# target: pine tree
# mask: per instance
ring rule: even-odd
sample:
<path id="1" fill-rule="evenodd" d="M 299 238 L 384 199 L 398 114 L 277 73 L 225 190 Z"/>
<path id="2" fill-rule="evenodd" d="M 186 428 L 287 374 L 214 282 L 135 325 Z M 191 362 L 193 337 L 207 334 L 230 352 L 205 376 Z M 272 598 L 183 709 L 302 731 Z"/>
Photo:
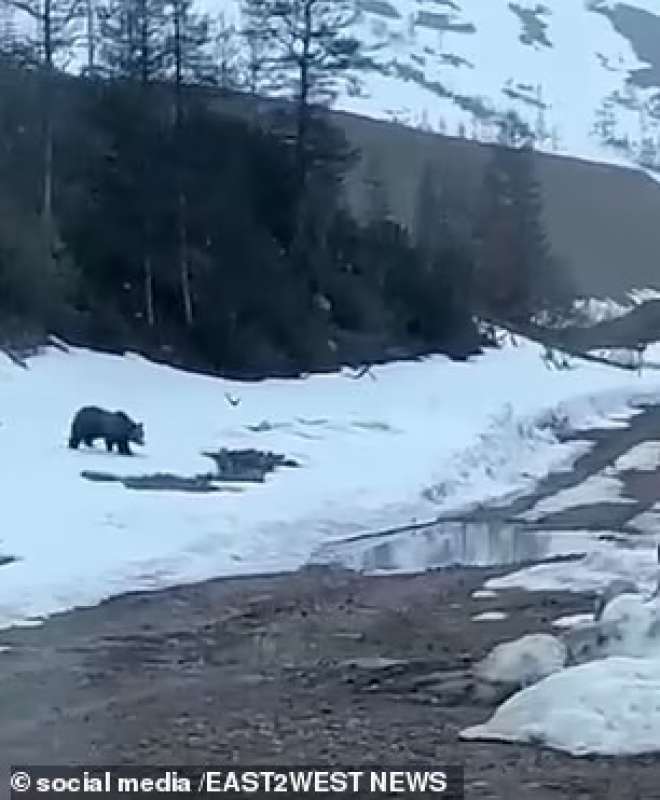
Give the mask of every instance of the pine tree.
<path id="1" fill-rule="evenodd" d="M 220 13 L 216 19 L 212 38 L 214 47 L 214 83 L 225 90 L 238 88 L 239 82 L 239 69 L 240 49 L 236 25 L 227 25 L 224 13 Z"/>
<path id="2" fill-rule="evenodd" d="M 436 250 L 440 248 L 441 207 L 440 192 L 436 172 L 428 161 L 424 166 L 418 187 L 416 201 L 414 219 L 414 232 L 415 244 L 428 263 Z"/>
<path id="3" fill-rule="evenodd" d="M 383 178 L 382 171 L 382 164 L 380 158 L 371 153 L 367 158 L 365 168 L 365 217 L 368 225 L 391 220 L 391 211 L 386 183 Z"/>
<path id="4" fill-rule="evenodd" d="M 1 0 L 11 8 L 24 12 L 35 24 L 36 36 L 27 36 L 23 38 L 22 54 L 27 57 L 34 57 L 42 73 L 42 123 L 43 133 L 42 204 L 42 217 L 47 235 L 51 238 L 54 234 L 53 221 L 54 145 L 53 114 L 55 86 L 53 78 L 59 59 L 68 54 L 73 46 L 75 38 L 75 28 L 83 13 L 82 0 L 9 0 Z"/>
<path id="5" fill-rule="evenodd" d="M 0 54 L 6 57 L 12 55 L 17 41 L 17 31 L 15 21 L 15 8 L 6 1 L 0 4 Z"/>
<path id="6" fill-rule="evenodd" d="M 166 71 L 167 36 L 167 20 L 165 0 L 109 0 L 99 8 L 102 64 L 105 74 L 113 78 L 129 80 L 139 83 L 145 92 L 152 83 L 165 77 Z"/>
<path id="7" fill-rule="evenodd" d="M 165 62 L 169 77 L 175 81 L 178 113 L 181 113 L 181 88 L 188 83 L 196 83 L 213 80 L 214 74 L 213 59 L 209 51 L 211 40 L 211 24 L 208 15 L 196 13 L 193 9 L 193 0 L 165 0 L 165 5 L 169 31 L 166 41 L 166 51 Z"/>
<path id="8" fill-rule="evenodd" d="M 84 36 L 87 50 L 87 57 L 86 62 L 81 71 L 82 75 L 91 78 L 97 76 L 97 49 L 99 36 L 98 25 L 98 17 L 96 0 L 85 0 L 85 32 Z"/>
<path id="9" fill-rule="evenodd" d="M 482 306 L 488 307 L 508 316 L 527 318 L 533 309 L 546 302 L 554 302 L 562 288 L 562 276 L 552 272 L 556 267 L 553 262 L 544 224 L 541 191 L 535 173 L 533 151 L 528 144 L 516 149 L 495 147 L 485 174 L 481 213 L 477 233 L 478 250 L 479 254 L 476 275 L 478 297 Z"/>
<path id="10" fill-rule="evenodd" d="M 312 126 L 315 106 L 331 104 L 335 98 L 341 84 L 355 82 L 356 78 L 350 74 L 361 52 L 361 43 L 347 32 L 355 18 L 355 9 L 352 0 L 245 0 L 243 9 L 247 31 L 260 35 L 268 68 L 267 92 L 293 97 L 295 105 L 295 142 L 297 175 L 301 188 L 305 186 L 314 156 Z"/>
<path id="11" fill-rule="evenodd" d="M 258 26 L 260 11 L 256 6 L 255 0 L 251 2 L 243 1 L 243 5 L 241 10 L 242 18 L 240 34 L 245 43 L 243 61 L 244 83 L 251 95 L 255 96 L 261 93 L 264 87 L 265 73 L 268 61 L 266 52 L 267 46 L 266 38 Z"/>
<path id="12" fill-rule="evenodd" d="M 135 121 L 138 132 L 150 129 L 145 123 L 151 106 L 151 87 L 154 82 L 165 77 L 167 48 L 167 20 L 165 0 L 111 0 L 99 9 L 101 40 L 101 50 L 104 72 L 113 78 L 133 82 L 140 93 L 142 118 Z M 140 244 L 144 290 L 145 316 L 149 327 L 155 327 L 154 274 L 154 227 L 152 210 L 149 195 L 150 177 L 153 167 L 151 161 L 154 144 L 145 133 L 139 146 L 140 154 L 135 180 L 143 199 L 143 205 L 139 212 L 141 216 L 141 239 Z"/>
<path id="13" fill-rule="evenodd" d="M 188 241 L 188 226 L 187 197 L 184 187 L 185 156 L 182 133 L 185 122 L 185 106 L 183 90 L 186 81 L 208 74 L 208 59 L 204 49 L 209 41 L 209 22 L 207 17 L 196 15 L 192 10 L 192 0 L 170 0 L 171 32 L 169 39 L 168 55 L 174 70 L 174 88 L 173 129 L 174 141 L 177 206 L 177 258 L 181 295 L 185 321 L 187 326 L 192 326 L 194 321 L 194 309 Z"/>

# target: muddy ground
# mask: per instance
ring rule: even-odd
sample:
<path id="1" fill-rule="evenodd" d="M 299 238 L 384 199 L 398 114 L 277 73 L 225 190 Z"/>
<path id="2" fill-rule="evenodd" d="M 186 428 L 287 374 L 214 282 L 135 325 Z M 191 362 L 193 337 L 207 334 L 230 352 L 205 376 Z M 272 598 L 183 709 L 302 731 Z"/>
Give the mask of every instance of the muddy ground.
<path id="1" fill-rule="evenodd" d="M 350 572 L 316 568 L 281 576 L 214 581 L 160 592 L 124 596 L 91 608 L 54 617 L 39 629 L 15 629 L 0 636 L 0 643 L 12 648 L 0 656 L 0 751 L 3 763 L 141 763 L 218 764 L 315 763 L 331 765 L 430 763 L 466 765 L 466 797 L 511 800 L 660 798 L 660 758 L 616 759 L 578 759 L 529 747 L 458 742 L 461 728 L 485 719 L 493 709 L 486 701 L 437 689 L 446 673 L 463 670 L 499 642 L 529 632 L 550 631 L 553 618 L 591 609 L 592 596 L 502 593 L 495 599 L 472 599 L 471 594 L 496 570 L 454 569 L 413 576 L 364 577 Z M 496 609 L 510 613 L 506 621 L 473 622 L 474 613 Z M 375 657 L 403 661 L 386 669 L 344 662 Z"/>

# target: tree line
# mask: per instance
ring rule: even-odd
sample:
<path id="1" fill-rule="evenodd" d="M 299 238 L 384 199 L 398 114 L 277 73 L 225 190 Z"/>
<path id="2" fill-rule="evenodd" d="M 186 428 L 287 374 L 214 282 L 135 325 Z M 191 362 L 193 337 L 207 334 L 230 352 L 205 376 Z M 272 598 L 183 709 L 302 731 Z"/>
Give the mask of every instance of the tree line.
<path id="1" fill-rule="evenodd" d="M 342 361 L 373 360 L 397 353 L 441 349 L 461 357 L 477 350 L 480 342 L 473 320 L 473 309 L 489 301 L 527 313 L 537 298 L 525 281 L 550 256 L 540 221 L 538 189 L 529 154 L 516 144 L 514 161 L 496 154 L 488 172 L 481 215 L 459 236 L 450 221 L 453 210 L 439 200 L 428 174 L 419 187 L 419 230 L 415 235 L 393 220 L 381 191 L 375 186 L 371 214 L 358 222 L 349 211 L 344 184 L 347 172 L 359 157 L 325 113 L 342 88 L 358 89 L 362 44 L 350 34 L 355 9 L 351 0 L 244 0 L 240 30 L 198 13 L 187 0 L 2 0 L 4 15 L 0 22 L 1 97 L 0 112 L 0 206 L 0 304 L 4 319 L 28 320 L 91 344 L 177 353 L 183 360 L 237 372 L 289 372 L 330 367 Z M 280 99 L 266 117 L 226 117 L 213 108 L 214 93 L 220 89 Z M 510 290 L 495 298 L 491 289 L 494 271 L 506 278 Z M 33 31 L 14 23 L 14 13 L 34 22 Z M 72 78 L 68 57 L 80 61 L 80 78 Z"/>

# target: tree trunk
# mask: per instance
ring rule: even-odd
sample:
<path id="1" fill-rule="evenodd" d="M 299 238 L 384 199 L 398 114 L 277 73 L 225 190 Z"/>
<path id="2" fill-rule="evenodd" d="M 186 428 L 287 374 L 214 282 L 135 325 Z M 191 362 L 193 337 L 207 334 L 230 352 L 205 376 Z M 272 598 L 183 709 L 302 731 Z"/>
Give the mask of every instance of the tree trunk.
<path id="1" fill-rule="evenodd" d="M 294 260 L 298 265 L 302 265 L 305 261 L 306 238 L 305 234 L 307 215 L 307 190 L 308 178 L 307 147 L 309 107 L 309 65 L 312 31 L 311 0 L 306 0 L 304 10 L 305 31 L 303 39 L 303 49 L 298 65 L 298 90 L 296 114 L 295 167 L 298 196 L 297 203 L 296 223 L 294 232 L 292 252 Z"/>
<path id="2" fill-rule="evenodd" d="M 96 33 L 95 29 L 94 0 L 86 0 L 87 30 L 87 67 L 89 76 L 92 77 L 95 71 L 95 55 Z"/>
<path id="3" fill-rule="evenodd" d="M 187 327 L 192 327 L 194 319 L 192 297 L 190 282 L 190 273 L 188 259 L 186 213 L 186 199 L 184 191 L 179 191 L 178 202 L 178 228 L 179 260 L 180 280 L 185 320 Z"/>
<path id="4" fill-rule="evenodd" d="M 44 155 L 43 188 L 43 204 L 42 213 L 44 226 L 48 235 L 52 235 L 53 229 L 53 205 L 52 201 L 53 187 L 53 129 L 50 108 L 50 104 L 47 100 L 45 112 L 44 131 Z M 47 89 L 48 95 L 51 89 Z"/>
<path id="5" fill-rule="evenodd" d="M 305 30 L 303 41 L 303 49 L 299 64 L 296 143 L 296 165 L 299 188 L 302 195 L 306 186 L 308 169 L 307 158 L 307 140 L 308 134 L 310 79 L 309 73 L 310 59 L 310 51 L 312 39 L 312 18 L 311 1 L 307 0 L 304 9 Z"/>
<path id="6" fill-rule="evenodd" d="M 52 18 L 51 0 L 45 0 L 43 15 L 43 34 L 45 73 L 44 78 L 44 96 L 43 111 L 44 115 L 43 146 L 43 189 L 42 212 L 43 220 L 48 236 L 52 236 L 53 200 L 53 126 L 52 117 L 53 65 Z"/>
<path id="7" fill-rule="evenodd" d="M 144 279 L 145 309 L 147 323 L 150 328 L 155 328 L 154 276 L 152 256 L 152 224 L 150 211 L 147 204 L 143 210 L 143 231 L 142 254 Z M 139 20 L 139 69 L 141 89 L 145 110 L 151 100 L 149 89 L 150 74 L 149 69 L 150 50 L 149 43 L 149 21 L 146 0 L 138 0 Z M 142 192 L 146 195 L 145 188 L 147 184 L 150 166 L 147 151 L 142 151 L 140 185 Z M 146 146 L 143 140 L 142 147 Z"/>
<path id="8" fill-rule="evenodd" d="M 153 295 L 153 271 L 151 258 L 148 245 L 144 252 L 143 262 L 144 280 L 145 302 L 145 310 L 148 327 L 153 328 L 155 324 L 154 302 Z"/>
<path id="9" fill-rule="evenodd" d="M 187 204 L 185 192 L 183 188 L 183 159 L 181 133 L 183 118 L 183 108 L 182 91 L 183 69 L 182 30 L 183 25 L 181 0 L 175 0 L 174 9 L 175 86 L 175 104 L 174 115 L 176 162 L 177 166 L 177 181 L 178 185 L 177 198 L 178 258 L 181 292 L 185 323 L 188 327 L 192 327 L 194 319 L 189 264 L 188 260 L 187 223 Z"/>

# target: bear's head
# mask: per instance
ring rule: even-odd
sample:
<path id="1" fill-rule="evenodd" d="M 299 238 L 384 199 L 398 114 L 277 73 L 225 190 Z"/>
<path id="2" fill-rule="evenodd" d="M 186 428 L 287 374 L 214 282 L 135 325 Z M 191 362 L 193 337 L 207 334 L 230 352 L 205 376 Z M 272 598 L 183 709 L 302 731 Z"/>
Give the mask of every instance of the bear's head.
<path id="1" fill-rule="evenodd" d="M 130 432 L 128 437 L 130 441 L 140 446 L 144 446 L 145 442 L 144 431 L 144 427 L 143 423 L 132 423 Z"/>

